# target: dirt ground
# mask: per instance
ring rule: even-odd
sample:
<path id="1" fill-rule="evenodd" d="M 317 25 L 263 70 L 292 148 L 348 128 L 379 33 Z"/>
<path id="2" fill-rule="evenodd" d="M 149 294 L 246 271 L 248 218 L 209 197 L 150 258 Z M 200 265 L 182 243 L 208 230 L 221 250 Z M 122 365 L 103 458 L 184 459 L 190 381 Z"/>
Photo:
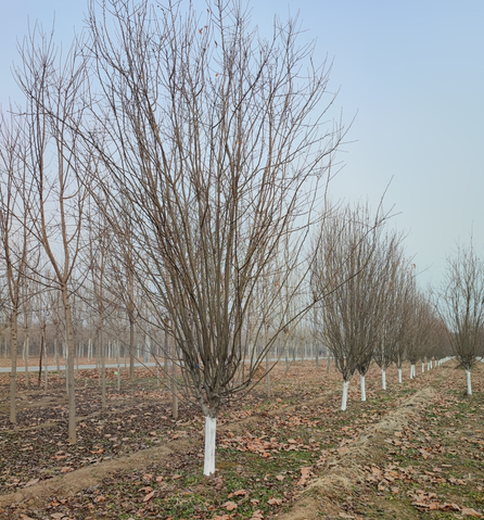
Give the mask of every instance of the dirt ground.
<path id="1" fill-rule="evenodd" d="M 0 519 L 12 519 L 122 519 L 251 519 L 390 518 L 394 519 L 483 517 L 484 502 L 484 364 L 479 364 L 473 371 L 473 396 L 465 395 L 465 374 L 451 361 L 409 380 L 406 366 L 404 383 L 398 384 L 396 369 L 387 374 L 388 391 L 382 391 L 379 367 L 373 367 L 368 376 L 367 402 L 360 402 L 356 376 L 351 384 L 348 410 L 340 412 L 341 382 L 339 374 L 314 361 L 278 367 L 271 377 L 271 394 L 268 398 L 264 381 L 250 395 L 226 407 L 218 420 L 217 471 L 213 478 L 203 478 L 203 420 L 196 407 L 181 402 L 177 422 L 172 417 L 170 394 L 145 370 L 138 370 L 136 382 L 129 382 L 124 369 L 121 390 L 117 390 L 115 369 L 108 369 L 108 407 L 102 410 L 97 370 L 79 372 L 77 382 L 78 443 L 74 446 L 67 443 L 67 407 L 63 375 L 51 375 L 47 389 L 37 387 L 37 379 L 31 377 L 28 387 L 19 375 L 18 424 L 14 427 L 8 422 L 8 375 L 0 376 L 0 441 L 2 457 L 0 463 Z"/>

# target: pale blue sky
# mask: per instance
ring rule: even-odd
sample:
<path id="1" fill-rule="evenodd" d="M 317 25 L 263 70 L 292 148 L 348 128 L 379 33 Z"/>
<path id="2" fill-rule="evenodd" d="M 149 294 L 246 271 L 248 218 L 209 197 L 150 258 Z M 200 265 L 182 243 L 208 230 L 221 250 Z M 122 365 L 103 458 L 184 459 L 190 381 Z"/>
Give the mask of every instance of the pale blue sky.
<path id="1" fill-rule="evenodd" d="M 407 230 L 406 249 L 408 255 L 414 255 L 419 270 L 427 270 L 421 276 L 421 284 L 438 283 L 445 265 L 444 258 L 451 253 L 457 241 L 467 242 L 472 230 L 477 249 L 482 251 L 484 244 L 484 31 L 484 0 L 301 0 L 294 2 L 279 0 L 258 0 L 253 6 L 253 19 L 261 28 L 270 27 L 275 12 L 285 18 L 289 10 L 294 14 L 299 10 L 307 38 L 317 38 L 317 56 L 321 61 L 326 55 L 334 61 L 331 89 L 341 88 L 336 107 L 344 109 L 344 119 L 348 122 L 359 112 L 347 139 L 355 142 L 346 146 L 341 158 L 346 165 L 331 186 L 333 199 L 369 199 L 375 206 L 392 176 L 393 180 L 386 197 L 386 206 L 395 205 L 395 211 L 402 213 L 393 219 L 398 229 Z M 9 73 L 12 62 L 17 59 L 16 43 L 27 31 L 27 19 L 41 21 L 50 28 L 55 11 L 57 36 L 68 45 L 75 27 L 80 30 L 86 6 L 85 0 L 0 0 L 2 11 L 0 22 L 0 102 L 5 109 L 10 98 L 18 99 L 17 88 Z"/>

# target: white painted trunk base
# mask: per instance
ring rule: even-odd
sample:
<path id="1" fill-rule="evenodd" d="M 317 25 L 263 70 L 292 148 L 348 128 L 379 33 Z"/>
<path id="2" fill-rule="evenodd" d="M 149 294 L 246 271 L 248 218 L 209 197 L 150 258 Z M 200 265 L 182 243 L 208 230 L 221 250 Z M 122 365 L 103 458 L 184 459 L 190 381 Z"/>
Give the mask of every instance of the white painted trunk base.
<path id="1" fill-rule="evenodd" d="M 422 362 L 422 373 L 426 372 L 425 371 L 425 364 L 426 363 Z"/>
<path id="2" fill-rule="evenodd" d="M 398 379 L 399 383 L 402 383 L 403 379 L 402 381 L 402 369 L 400 368 L 398 368 Z"/>
<path id="3" fill-rule="evenodd" d="M 416 377 L 416 367 L 413 363 L 410 368 L 410 379 L 412 379 Z"/>
<path id="4" fill-rule="evenodd" d="M 217 419 L 207 416 L 205 418 L 205 442 L 204 465 L 204 476 L 209 476 L 215 473 L 215 457 L 216 435 L 216 429 Z"/>
<path id="5" fill-rule="evenodd" d="M 347 407 L 348 391 L 349 383 L 351 382 L 347 381 L 344 381 L 343 384 L 343 391 L 341 409 L 343 411 L 345 411 Z"/>
<path id="6" fill-rule="evenodd" d="M 366 401 L 366 386 L 365 375 L 361 375 L 360 373 L 360 387 L 361 397 L 361 401 Z"/>
<path id="7" fill-rule="evenodd" d="M 383 368 L 382 371 L 382 389 L 384 390 L 388 389 L 386 387 L 386 372 Z"/>
<path id="8" fill-rule="evenodd" d="M 472 395 L 472 389 L 471 378 L 471 374 L 470 370 L 466 370 L 467 388 L 467 395 Z"/>

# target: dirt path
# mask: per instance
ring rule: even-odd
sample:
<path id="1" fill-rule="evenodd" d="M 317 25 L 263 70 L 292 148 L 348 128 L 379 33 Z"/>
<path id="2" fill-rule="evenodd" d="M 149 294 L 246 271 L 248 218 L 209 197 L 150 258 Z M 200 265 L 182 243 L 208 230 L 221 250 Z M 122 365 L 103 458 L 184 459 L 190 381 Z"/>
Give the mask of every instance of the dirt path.
<path id="1" fill-rule="evenodd" d="M 418 415 L 420 410 L 429 403 L 434 393 L 433 388 L 425 388 L 407 399 L 396 409 L 388 413 L 382 421 L 370 427 L 354 442 L 340 447 L 337 454 L 326 461 L 324 476 L 316 478 L 311 482 L 300 499 L 290 511 L 277 517 L 281 520 L 319 520 L 324 513 L 327 517 L 344 518 L 345 513 L 338 503 L 342 496 L 351 492 L 354 487 L 363 484 L 364 478 L 363 466 L 369 463 L 375 463 L 379 456 L 378 452 L 383 444 L 386 437 L 400 431 L 408 425 L 410 418 Z M 346 518 L 355 518 L 350 515 Z"/>

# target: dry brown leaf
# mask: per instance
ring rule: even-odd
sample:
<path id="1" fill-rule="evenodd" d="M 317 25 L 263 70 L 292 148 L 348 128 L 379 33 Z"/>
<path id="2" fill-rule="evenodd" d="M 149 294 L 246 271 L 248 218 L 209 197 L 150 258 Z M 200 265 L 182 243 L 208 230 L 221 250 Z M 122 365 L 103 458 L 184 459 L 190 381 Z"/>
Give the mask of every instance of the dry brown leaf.
<path id="1" fill-rule="evenodd" d="M 155 493 L 155 491 L 152 491 L 146 495 L 143 500 L 143 502 L 147 502 L 151 499 L 152 499 Z"/>
<path id="2" fill-rule="evenodd" d="M 478 518 L 483 518 L 484 516 L 484 515 L 480 513 L 474 509 L 473 508 L 463 507 L 460 512 L 464 515 L 473 517 Z"/>
<path id="3" fill-rule="evenodd" d="M 283 501 L 282 499 L 278 499 L 278 498 L 271 497 L 268 501 L 268 504 L 271 505 L 281 505 Z"/>
<path id="4" fill-rule="evenodd" d="M 38 478 L 34 479 L 33 479 L 26 483 L 24 487 L 29 487 L 39 482 L 40 479 Z"/>
<path id="5" fill-rule="evenodd" d="M 222 505 L 226 510 L 231 511 L 235 510 L 238 507 L 236 503 L 232 501 L 228 501 Z"/>

